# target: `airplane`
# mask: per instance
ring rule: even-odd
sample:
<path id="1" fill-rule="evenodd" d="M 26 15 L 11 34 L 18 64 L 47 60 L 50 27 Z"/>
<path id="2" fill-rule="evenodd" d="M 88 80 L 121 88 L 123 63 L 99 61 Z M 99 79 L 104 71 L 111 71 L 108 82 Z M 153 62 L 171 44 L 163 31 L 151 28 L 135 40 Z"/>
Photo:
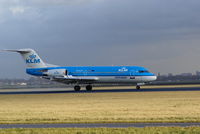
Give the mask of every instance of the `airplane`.
<path id="1" fill-rule="evenodd" d="M 23 59 L 24 59 L 27 66 L 26 73 L 30 75 L 36 76 L 53 81 L 54 81 L 66 84 L 70 84 L 74 85 L 74 91 L 78 91 L 82 90 L 80 85 L 85 85 L 87 91 L 92 91 L 94 83 L 95 84 L 131 84 L 136 85 L 136 89 L 140 90 L 140 86 L 145 85 L 145 84 L 156 80 L 157 76 L 147 70 L 146 68 L 137 66 L 90 66 L 70 67 L 72 66 L 62 67 L 46 63 L 45 63 L 33 49 L 19 49 L 15 50 L 3 50 L 5 51 L 12 52 L 16 52 L 22 55 Z"/>

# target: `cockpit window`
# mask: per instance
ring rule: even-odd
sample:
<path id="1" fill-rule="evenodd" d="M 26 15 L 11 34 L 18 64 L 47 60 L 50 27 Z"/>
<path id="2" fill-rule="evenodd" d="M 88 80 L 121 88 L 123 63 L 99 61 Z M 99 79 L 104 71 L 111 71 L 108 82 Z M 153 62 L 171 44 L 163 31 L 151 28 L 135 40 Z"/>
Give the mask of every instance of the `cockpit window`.
<path id="1" fill-rule="evenodd" d="M 139 70 L 139 73 L 149 73 L 149 71 L 145 70 Z"/>

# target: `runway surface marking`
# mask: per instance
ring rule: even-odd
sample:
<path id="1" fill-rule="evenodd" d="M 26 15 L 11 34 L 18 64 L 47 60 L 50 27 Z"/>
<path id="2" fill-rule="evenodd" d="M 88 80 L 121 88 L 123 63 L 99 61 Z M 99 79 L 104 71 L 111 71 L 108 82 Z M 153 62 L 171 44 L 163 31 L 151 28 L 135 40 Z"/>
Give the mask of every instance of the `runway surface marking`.
<path id="1" fill-rule="evenodd" d="M 109 128 L 122 128 L 135 127 L 139 128 L 148 127 L 188 127 L 195 126 L 200 127 L 200 123 L 90 123 L 88 124 L 0 124 L 0 129 L 17 128 L 100 128 L 104 127 Z"/>

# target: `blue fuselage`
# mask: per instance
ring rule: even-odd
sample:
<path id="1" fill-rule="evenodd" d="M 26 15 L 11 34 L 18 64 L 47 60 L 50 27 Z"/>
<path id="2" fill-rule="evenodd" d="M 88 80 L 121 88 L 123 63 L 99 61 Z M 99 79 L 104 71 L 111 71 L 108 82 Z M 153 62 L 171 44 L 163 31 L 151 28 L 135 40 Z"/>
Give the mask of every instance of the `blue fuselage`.
<path id="1" fill-rule="evenodd" d="M 90 67 L 55 67 L 39 68 L 35 68 L 27 69 L 26 72 L 31 75 L 39 76 L 43 76 L 43 70 L 63 69 L 66 69 L 68 73 L 68 75 L 77 76 L 156 76 L 152 73 L 148 72 L 148 70 L 142 67 L 132 66 L 98 66 L 92 67 L 92 66 Z"/>

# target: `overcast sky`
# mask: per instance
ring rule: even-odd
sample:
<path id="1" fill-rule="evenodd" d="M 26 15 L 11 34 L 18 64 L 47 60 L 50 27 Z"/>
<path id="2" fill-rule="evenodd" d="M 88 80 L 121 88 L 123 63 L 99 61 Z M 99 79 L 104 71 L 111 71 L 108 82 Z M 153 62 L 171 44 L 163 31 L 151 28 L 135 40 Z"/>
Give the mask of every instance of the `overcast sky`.
<path id="1" fill-rule="evenodd" d="M 200 0 L 0 0 L 0 49 L 32 48 L 36 50 L 45 62 L 65 66 L 121 65 L 130 65 L 143 66 L 149 69 L 151 72 L 164 74 L 171 73 L 194 72 L 200 69 L 200 7 Z M 1 69 L 0 78 L 29 78 L 25 73 L 25 65 L 21 57 L 15 53 L 8 53 L 2 52 L 0 56 Z"/>

